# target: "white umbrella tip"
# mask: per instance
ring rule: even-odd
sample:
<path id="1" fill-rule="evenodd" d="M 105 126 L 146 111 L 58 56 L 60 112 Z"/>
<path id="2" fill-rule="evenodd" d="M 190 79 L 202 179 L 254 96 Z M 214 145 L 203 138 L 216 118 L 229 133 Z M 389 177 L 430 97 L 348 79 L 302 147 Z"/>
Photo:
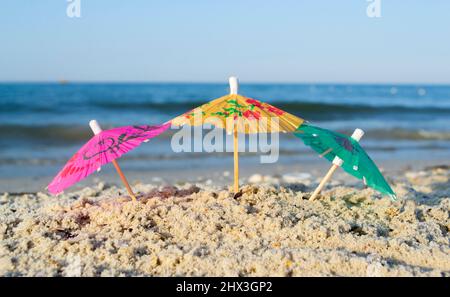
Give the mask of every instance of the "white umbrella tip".
<path id="1" fill-rule="evenodd" d="M 91 120 L 89 123 L 89 125 L 94 134 L 97 134 L 101 132 L 102 130 L 99 124 L 96 120 Z"/>
<path id="2" fill-rule="evenodd" d="M 230 78 L 229 76 L 230 93 L 231 94 L 236 94 L 238 93 L 238 89 L 239 85 L 238 78 L 234 76 L 231 76 Z"/>
<path id="3" fill-rule="evenodd" d="M 356 128 L 358 129 L 355 129 L 351 137 L 357 141 L 358 141 L 362 138 L 365 133 L 362 129 Z"/>

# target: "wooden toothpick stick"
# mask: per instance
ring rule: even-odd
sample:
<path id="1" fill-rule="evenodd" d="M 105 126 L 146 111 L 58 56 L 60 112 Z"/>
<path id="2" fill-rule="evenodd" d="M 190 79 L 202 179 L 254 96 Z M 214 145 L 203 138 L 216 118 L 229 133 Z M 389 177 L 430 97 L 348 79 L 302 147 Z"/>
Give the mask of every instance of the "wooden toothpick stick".
<path id="1" fill-rule="evenodd" d="M 236 122 L 235 122 L 233 127 L 234 141 L 234 192 L 236 195 L 239 191 L 239 168 L 238 147 L 238 127 Z M 238 80 L 236 77 L 230 77 L 229 79 L 230 91 L 230 95 L 237 95 L 238 93 L 238 89 L 239 85 Z"/>
<path id="2" fill-rule="evenodd" d="M 128 182 L 119 165 L 116 160 L 113 160 L 112 162 L 122 181 L 125 186 L 128 193 L 132 199 L 134 201 L 138 200 L 137 199 Z"/>
<path id="3" fill-rule="evenodd" d="M 334 149 L 330 148 L 329 149 L 325 151 L 321 154 L 318 156 L 322 158 L 323 157 L 329 153 Z"/>
<path id="4" fill-rule="evenodd" d="M 236 126 L 234 129 L 234 192 L 235 194 L 239 192 L 239 168 L 238 149 L 238 134 Z"/>
<path id="5" fill-rule="evenodd" d="M 122 181 L 125 186 L 127 191 L 129 195 L 133 201 L 136 201 L 137 199 L 128 182 L 119 165 L 116 160 L 113 160 L 112 162 Z M 102 132 L 102 130 L 100 126 L 96 120 L 90 120 L 89 125 L 94 134 L 96 135 Z"/>
<path id="6" fill-rule="evenodd" d="M 327 173 L 313 193 L 309 199 L 311 201 L 315 200 L 325 185 L 332 176 L 337 168 L 340 166 L 333 164 L 332 166 Z"/>
<path id="7" fill-rule="evenodd" d="M 336 156 L 333 161 L 333 164 L 325 176 L 321 181 L 309 199 L 311 201 L 315 200 L 327 182 L 329 181 L 336 170 L 339 167 L 343 164 L 343 160 Z M 360 129 L 355 129 L 351 137 L 358 142 L 364 134 L 364 131 Z M 328 153 L 328 150 L 325 152 Z"/>

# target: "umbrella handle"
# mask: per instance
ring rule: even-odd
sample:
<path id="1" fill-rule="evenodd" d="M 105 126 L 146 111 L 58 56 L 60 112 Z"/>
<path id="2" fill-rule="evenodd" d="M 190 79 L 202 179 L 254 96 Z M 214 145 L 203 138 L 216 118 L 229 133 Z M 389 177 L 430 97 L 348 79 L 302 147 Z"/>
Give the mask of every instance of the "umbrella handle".
<path id="1" fill-rule="evenodd" d="M 113 160 L 112 162 L 121 179 L 124 184 L 126 188 L 128 193 L 132 199 L 134 201 L 138 200 L 137 199 L 131 188 L 131 187 L 128 182 L 119 165 L 116 160 Z"/>
<path id="2" fill-rule="evenodd" d="M 236 195 L 239 191 L 239 167 L 238 146 L 238 132 L 237 125 L 238 124 L 234 123 L 233 133 L 234 149 L 234 192 Z M 239 85 L 238 78 L 233 76 L 229 77 L 230 95 L 237 95 L 238 93 Z"/>
<path id="3" fill-rule="evenodd" d="M 308 199 L 311 201 L 315 200 L 325 185 L 331 178 L 334 173 L 338 167 L 342 166 L 343 162 L 343 160 L 337 156 L 333 159 L 333 164 L 325 176 L 321 181 L 318 186 L 314 191 L 310 198 Z M 359 142 L 359 141 L 362 137 L 364 135 L 364 131 L 358 128 L 356 129 L 355 129 L 351 137 L 356 141 Z"/>
<path id="4" fill-rule="evenodd" d="M 236 195 L 239 191 L 239 168 L 238 149 L 238 133 L 236 125 L 235 124 L 234 131 L 234 156 L 234 192 Z"/>
<path id="5" fill-rule="evenodd" d="M 128 193 L 134 202 L 137 200 L 135 195 L 130 186 L 126 178 L 116 160 L 113 160 L 112 162 L 120 177 L 126 188 Z M 102 132 L 102 130 L 99 124 L 96 120 L 90 120 L 89 125 L 94 134 L 96 135 Z"/>
<path id="6" fill-rule="evenodd" d="M 333 175 L 335 171 L 339 166 L 335 164 L 334 163 L 327 173 L 313 193 L 309 199 L 311 201 L 315 200 L 325 185 L 332 176 Z"/>

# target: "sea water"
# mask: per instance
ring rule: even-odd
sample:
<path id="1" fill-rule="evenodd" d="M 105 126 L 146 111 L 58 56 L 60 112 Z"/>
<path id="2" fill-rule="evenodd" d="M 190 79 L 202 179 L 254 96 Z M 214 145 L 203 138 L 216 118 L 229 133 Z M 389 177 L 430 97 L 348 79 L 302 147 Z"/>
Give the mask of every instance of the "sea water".
<path id="1" fill-rule="evenodd" d="M 89 120 L 96 118 L 104 128 L 136 124 L 158 124 L 163 123 L 195 107 L 228 93 L 228 86 L 224 84 L 158 83 L 91 83 L 87 84 L 77 83 L 58 84 L 54 83 L 1 83 L 0 91 L 0 178 L 54 176 L 65 163 L 92 135 L 88 125 Z M 337 84 L 250 84 L 242 83 L 240 94 L 267 102 L 322 127 L 349 134 L 357 127 L 367 132 L 361 142 L 375 161 L 403 158 L 411 160 L 437 158 L 450 161 L 450 86 L 442 85 L 371 85 Z M 145 144 L 121 158 L 121 165 L 128 170 L 177 170 L 188 167 L 207 167 L 230 163 L 230 153 L 174 153 L 170 145 L 170 137 L 174 134 L 169 131 Z M 313 151 L 303 145 L 299 139 L 288 134 L 279 136 L 279 163 L 299 162 L 303 160 L 323 162 Z M 241 155 L 241 162 L 259 162 L 254 153 Z"/>

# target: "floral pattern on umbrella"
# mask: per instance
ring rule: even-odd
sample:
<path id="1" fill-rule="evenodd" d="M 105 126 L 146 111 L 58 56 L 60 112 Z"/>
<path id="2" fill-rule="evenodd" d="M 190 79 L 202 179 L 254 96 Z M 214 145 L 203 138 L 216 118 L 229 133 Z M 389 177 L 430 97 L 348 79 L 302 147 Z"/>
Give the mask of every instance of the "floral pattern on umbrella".
<path id="1" fill-rule="evenodd" d="M 234 126 L 227 125 L 228 120 L 233 120 L 236 125 L 238 132 L 243 133 L 280 132 L 291 132 L 296 130 L 298 126 L 304 123 L 302 119 L 271 105 L 252 98 L 245 97 L 241 95 L 234 94 L 230 94 L 211 101 L 201 106 L 187 112 L 171 121 L 172 125 L 179 126 L 189 124 L 194 126 L 201 125 L 204 123 L 211 122 L 210 119 L 218 119 L 212 123 L 231 132 L 234 130 Z M 266 128 L 257 124 L 257 121 L 267 120 Z M 269 123 L 271 118 L 276 118 L 278 122 L 277 125 Z"/>
<path id="2" fill-rule="evenodd" d="M 61 193 L 65 189 L 82 180 L 102 166 L 118 158 L 141 144 L 141 143 L 162 133 L 170 127 L 170 123 L 158 126 L 131 126 L 121 127 L 103 131 L 90 139 L 79 151 L 75 153 L 47 187 L 50 193 L 55 194 Z"/>

